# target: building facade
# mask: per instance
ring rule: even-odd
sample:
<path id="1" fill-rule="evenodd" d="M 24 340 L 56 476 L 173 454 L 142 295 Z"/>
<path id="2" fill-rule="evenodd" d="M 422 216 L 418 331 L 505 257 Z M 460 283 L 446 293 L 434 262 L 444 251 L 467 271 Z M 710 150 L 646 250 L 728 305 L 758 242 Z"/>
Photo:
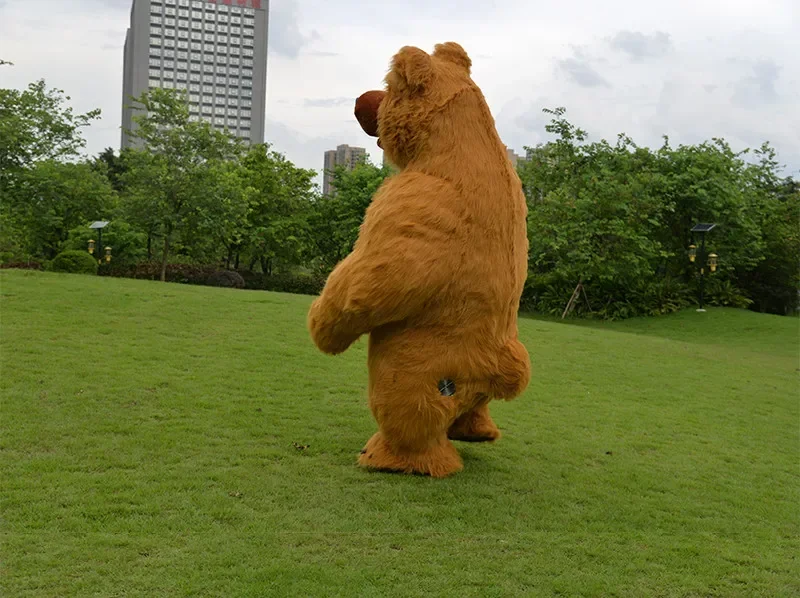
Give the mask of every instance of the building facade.
<path id="1" fill-rule="evenodd" d="M 333 193 L 333 185 L 334 171 L 337 166 L 343 166 L 348 170 L 352 170 L 360 162 L 366 160 L 366 149 L 361 147 L 355 147 L 344 144 L 341 144 L 334 150 L 327 150 L 324 155 L 323 180 L 323 195 L 329 195 Z"/>
<path id="2" fill-rule="evenodd" d="M 264 142 L 269 0 L 133 0 L 124 50 L 121 148 L 133 146 L 135 142 L 126 131 L 134 127 L 133 117 L 139 110 L 133 107 L 131 99 L 150 88 L 163 88 L 184 90 L 188 96 L 191 118 L 208 122 L 218 129 L 227 131 L 252 144 Z"/>
<path id="3" fill-rule="evenodd" d="M 506 147 L 506 151 L 509 158 L 515 168 L 521 163 L 525 162 L 526 158 L 520 156 L 512 149 Z"/>

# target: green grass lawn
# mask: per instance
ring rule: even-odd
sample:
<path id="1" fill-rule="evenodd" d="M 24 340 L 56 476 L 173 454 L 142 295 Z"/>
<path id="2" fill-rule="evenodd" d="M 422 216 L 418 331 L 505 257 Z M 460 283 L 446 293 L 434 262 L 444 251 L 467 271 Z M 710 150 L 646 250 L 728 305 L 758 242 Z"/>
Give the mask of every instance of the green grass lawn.
<path id="1" fill-rule="evenodd" d="M 220 596 L 667 596 L 776 597 L 800 595 L 800 411 L 798 381 L 800 320 L 726 309 L 607 324 L 575 324 L 523 318 L 519 325 L 533 362 L 533 379 L 523 398 L 492 406 L 504 436 L 495 446 L 458 443 L 466 470 L 445 480 L 369 472 L 355 467 L 356 456 L 376 427 L 366 405 L 365 341 L 335 359 L 318 353 L 304 328 L 309 297 L 84 276 L 4 270 L 0 271 L 2 538 L 0 589 L 3 597 Z"/>

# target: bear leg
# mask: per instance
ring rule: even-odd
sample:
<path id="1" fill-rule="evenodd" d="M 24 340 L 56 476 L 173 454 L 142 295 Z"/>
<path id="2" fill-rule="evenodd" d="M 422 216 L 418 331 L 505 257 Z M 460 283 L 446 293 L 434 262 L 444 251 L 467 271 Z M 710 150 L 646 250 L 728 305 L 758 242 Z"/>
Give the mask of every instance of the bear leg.
<path id="1" fill-rule="evenodd" d="M 463 463 L 455 447 L 447 437 L 447 430 L 457 416 L 459 409 L 456 397 L 441 395 L 438 389 L 436 380 L 425 381 L 420 377 L 391 375 L 370 386 L 370 407 L 378 424 L 378 432 L 371 437 L 359 456 L 358 465 L 369 469 L 444 477 L 462 470 Z"/>
<path id="2" fill-rule="evenodd" d="M 448 430 L 448 439 L 470 442 L 492 442 L 500 438 L 501 434 L 491 417 L 489 411 L 488 400 L 483 399 L 472 409 L 462 415 L 455 420 Z"/>

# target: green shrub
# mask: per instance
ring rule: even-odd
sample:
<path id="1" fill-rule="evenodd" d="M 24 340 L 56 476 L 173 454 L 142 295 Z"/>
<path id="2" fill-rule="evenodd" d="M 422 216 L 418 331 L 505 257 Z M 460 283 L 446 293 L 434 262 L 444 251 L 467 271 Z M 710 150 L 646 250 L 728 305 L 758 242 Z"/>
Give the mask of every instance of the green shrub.
<path id="1" fill-rule="evenodd" d="M 67 250 L 57 255 L 50 264 L 50 270 L 57 272 L 88 274 L 96 274 L 98 269 L 98 264 L 96 260 L 92 255 L 85 251 L 73 250 Z"/>
<path id="2" fill-rule="evenodd" d="M 316 295 L 320 293 L 325 283 L 325 278 L 320 275 L 302 272 L 292 273 L 277 273 L 270 275 L 248 272 L 241 272 L 247 288 L 252 289 L 307 295 Z"/>

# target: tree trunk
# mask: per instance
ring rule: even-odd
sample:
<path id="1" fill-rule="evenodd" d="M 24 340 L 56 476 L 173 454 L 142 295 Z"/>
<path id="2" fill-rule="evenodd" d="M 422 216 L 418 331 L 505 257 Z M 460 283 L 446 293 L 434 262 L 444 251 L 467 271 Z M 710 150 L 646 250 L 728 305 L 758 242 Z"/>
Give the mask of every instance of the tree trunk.
<path id="1" fill-rule="evenodd" d="M 228 270 L 230 269 L 230 265 L 233 258 L 233 247 L 232 245 L 228 247 L 228 250 L 225 263 L 225 269 Z"/>
<path id="2" fill-rule="evenodd" d="M 152 261 L 152 232 L 148 231 L 147 243 L 147 247 L 148 261 Z"/>
<path id="3" fill-rule="evenodd" d="M 238 271 L 239 267 L 240 257 L 240 252 L 237 250 L 235 254 L 235 258 L 234 269 Z"/>
<path id="4" fill-rule="evenodd" d="M 169 254 L 170 244 L 171 229 L 168 229 L 165 235 L 164 240 L 161 269 L 160 280 L 165 283 L 167 262 Z"/>

